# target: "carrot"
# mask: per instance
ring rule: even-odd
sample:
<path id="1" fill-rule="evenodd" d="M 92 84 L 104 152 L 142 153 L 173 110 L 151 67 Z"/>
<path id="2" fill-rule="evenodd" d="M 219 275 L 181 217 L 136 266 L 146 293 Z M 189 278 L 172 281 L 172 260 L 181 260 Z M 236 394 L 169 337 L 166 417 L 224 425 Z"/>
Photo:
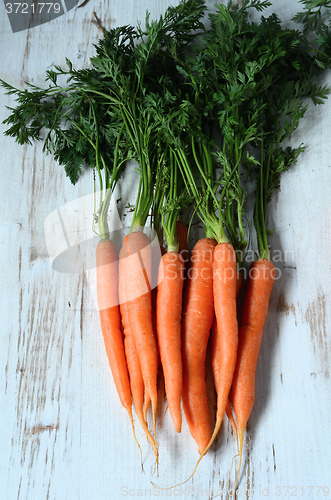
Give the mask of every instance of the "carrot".
<path id="1" fill-rule="evenodd" d="M 154 439 L 149 430 L 143 412 L 144 390 L 144 384 L 138 355 L 131 330 L 129 325 L 127 305 L 125 293 L 125 289 L 123 280 L 121 280 L 119 290 L 120 308 L 123 332 L 124 334 L 124 344 L 125 352 L 129 374 L 132 397 L 137 416 L 149 442 L 150 442 L 153 448 L 156 459 L 158 455 L 157 446 Z M 120 254 L 119 264 L 120 274 L 122 271 L 123 261 Z"/>
<path id="2" fill-rule="evenodd" d="M 217 326 L 216 330 L 217 334 L 212 337 L 212 366 L 217 397 L 217 404 L 216 421 L 213 433 L 209 441 L 200 452 L 200 457 L 191 476 L 193 475 L 200 461 L 212 445 L 216 437 L 221 426 L 232 382 L 233 374 L 235 368 L 238 342 L 238 329 L 236 305 L 236 290 L 237 282 L 236 259 L 235 251 L 230 243 L 219 243 L 215 248 L 213 258 L 214 275 L 213 280 L 214 301 Z"/>
<path id="3" fill-rule="evenodd" d="M 157 350 L 153 330 L 152 318 L 151 281 L 151 251 L 150 242 L 148 236 L 140 231 L 134 231 L 125 237 L 120 257 L 122 261 L 124 258 L 126 263 L 120 266 L 120 287 L 124 286 L 127 306 L 128 322 L 130 328 L 132 332 L 140 363 L 145 388 L 151 399 L 153 416 L 154 432 L 154 437 L 156 430 L 157 390 Z"/>
<path id="4" fill-rule="evenodd" d="M 143 410 L 144 420 L 147 421 L 147 414 L 149 406 L 150 406 L 151 400 L 150 396 L 145 391 L 144 393 L 144 397 Z"/>
<path id="5" fill-rule="evenodd" d="M 162 276 L 157 287 L 156 318 L 157 335 L 160 352 L 161 363 L 163 368 L 165 383 L 165 387 L 169 409 L 176 432 L 181 432 L 182 417 L 181 412 L 182 378 L 181 337 L 181 323 L 182 305 L 184 261 L 181 255 L 178 252 L 172 251 L 163 255 L 160 264 L 160 275 L 162 271 Z"/>
<path id="6" fill-rule="evenodd" d="M 152 288 L 151 292 L 152 296 L 152 312 L 153 330 L 155 338 L 156 344 L 158 341 L 156 331 L 156 309 L 157 291 L 158 279 L 159 269 L 160 263 L 162 256 L 166 254 L 166 250 L 163 246 L 157 247 L 159 246 L 152 246 Z M 159 357 L 159 350 L 158 353 L 158 364 L 160 360 Z"/>
<path id="7" fill-rule="evenodd" d="M 233 414 L 231 404 L 232 399 L 231 396 L 231 390 L 226 404 L 225 411 L 228 418 L 230 422 L 235 436 L 236 436 L 238 448 L 239 448 L 239 445 L 237 433 L 237 427 Z M 236 301 L 238 304 L 238 300 L 243 286 L 243 276 L 238 270 L 237 274 L 236 295 Z M 218 334 L 213 330 L 218 327 L 215 318 L 214 321 L 212 333 L 213 336 Z"/>
<path id="8" fill-rule="evenodd" d="M 221 242 L 216 245 L 215 239 L 214 241 L 213 264 L 213 291 L 216 320 L 214 324 L 218 326 L 214 329 L 217 334 L 212 337 L 212 365 L 217 396 L 217 404 L 216 421 L 213 433 L 205 442 L 204 447 L 199 449 L 200 456 L 191 475 L 183 482 L 176 486 L 183 484 L 193 477 L 200 462 L 212 445 L 220 429 L 228 399 L 229 394 L 236 362 L 238 339 L 238 328 L 236 306 L 236 295 L 237 281 L 236 258 L 235 252 L 233 246 L 229 243 Z M 209 292 L 207 286 L 199 297 Z M 214 316 L 212 313 L 211 321 L 213 324 Z M 204 348 L 204 343 L 202 343 L 201 350 Z M 204 315 L 204 309 L 200 309 Z M 200 394 L 195 400 L 198 401 Z"/>
<path id="9" fill-rule="evenodd" d="M 98 304 L 101 327 L 106 351 L 116 388 L 122 405 L 128 412 L 136 442 L 139 445 L 135 435 L 134 425 L 132 411 L 132 405 L 131 392 L 128 372 L 123 343 L 118 302 L 118 285 L 117 256 L 114 244 L 108 239 L 99 240 L 96 251 L 96 262 L 97 284 Z"/>
<path id="10" fill-rule="evenodd" d="M 217 335 L 213 336 L 212 343 L 212 362 L 217 398 L 217 405 L 216 422 L 212 438 L 205 451 L 207 452 L 214 440 L 221 426 L 225 409 L 231 386 L 233 374 L 235 367 L 237 353 L 238 339 L 237 307 L 236 296 L 237 281 L 236 258 L 234 250 L 231 244 L 227 243 L 219 243 L 215 249 L 214 256 L 214 277 L 213 281 L 214 293 L 215 313 L 217 324 Z"/>
<path id="11" fill-rule="evenodd" d="M 253 408 L 255 396 L 255 376 L 257 363 L 270 297 L 274 282 L 275 277 L 274 264 L 268 259 L 258 259 L 251 265 L 248 280 L 247 289 L 244 302 L 242 318 L 242 324 L 239 334 L 239 342 L 238 353 L 232 388 L 233 406 L 237 421 L 240 459 L 236 482 L 236 487 L 238 483 L 242 458 L 244 433 L 246 428 L 247 422 Z"/>
<path id="12" fill-rule="evenodd" d="M 209 442 L 211 434 L 210 418 L 208 409 L 205 376 L 205 362 L 207 346 L 214 315 L 213 284 L 213 254 L 216 243 L 212 238 L 203 238 L 198 241 L 192 251 L 185 287 L 182 326 L 183 387 L 183 407 L 190 432 L 198 445 L 199 451 L 203 450 Z"/>
<path id="13" fill-rule="evenodd" d="M 156 246 L 151 246 L 152 254 L 152 288 L 151 292 L 152 296 L 152 311 L 153 331 L 157 348 L 157 363 L 159 367 L 160 359 L 159 352 L 157 335 L 156 330 L 156 302 L 157 290 L 158 272 L 160 260 L 160 257 L 166 253 L 166 249 L 161 245 L 160 247 Z M 144 418 L 147 422 L 147 413 L 151 400 L 149 395 L 145 390 L 144 403 Z"/>

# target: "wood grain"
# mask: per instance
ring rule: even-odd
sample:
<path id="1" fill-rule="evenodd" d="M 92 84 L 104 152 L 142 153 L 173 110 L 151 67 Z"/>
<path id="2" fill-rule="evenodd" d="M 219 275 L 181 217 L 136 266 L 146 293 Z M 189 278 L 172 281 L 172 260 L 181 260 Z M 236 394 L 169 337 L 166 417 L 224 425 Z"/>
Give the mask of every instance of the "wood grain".
<path id="1" fill-rule="evenodd" d="M 174 486 L 190 475 L 198 456 L 185 422 L 181 434 L 174 434 L 169 414 L 165 416 L 158 430 L 160 453 L 159 478 L 155 473 L 152 453 L 136 419 L 137 435 L 143 450 L 143 470 L 127 416 L 119 403 L 108 365 L 96 310 L 93 274 L 58 273 L 51 269 L 44 233 L 44 222 L 47 216 L 67 203 L 93 191 L 91 172 L 87 170 L 74 188 L 52 158 L 44 155 L 40 144 L 21 147 L 3 135 L 5 125 L 0 125 L 1 216 L 0 223 L 1 292 L 0 297 L 0 430 L 0 473 L 1 497 L 7 500 L 116 500 L 123 497 L 140 498 L 171 495 L 194 499 L 209 499 L 224 492 L 219 498 L 230 499 L 234 481 L 236 445 L 229 423 L 225 421 L 218 438 L 191 481 L 174 490 L 153 490 L 151 481 L 161 487 Z M 270 240 L 272 250 L 281 250 L 281 259 L 274 263 L 281 273 L 273 291 L 257 370 L 256 401 L 246 435 L 240 499 L 285 498 L 285 486 L 302 498 L 319 498 L 316 487 L 309 496 L 309 486 L 331 487 L 329 467 L 331 458 L 330 417 L 331 413 L 330 382 L 331 209 L 330 194 L 331 176 L 330 119 L 330 101 L 319 109 L 309 107 L 306 122 L 291 138 L 291 144 L 307 143 L 307 149 L 297 165 L 283 176 L 281 188 L 271 202 L 268 215 L 270 225 L 277 228 Z M 108 0 L 96 3 L 91 0 L 85 6 L 45 25 L 13 34 L 3 7 L 0 19 L 0 77 L 19 88 L 27 81 L 43 86 L 45 70 L 55 64 L 63 65 L 67 55 L 78 68 L 87 65 L 101 34 L 91 22 L 92 12 L 96 12 L 106 27 L 142 21 L 148 8 L 154 17 L 165 10 L 171 0 L 137 2 Z M 123 226 L 129 225 L 130 213 L 123 207 L 134 202 L 135 179 L 130 171 L 117 195 Z M 278 0 L 277 7 L 280 16 L 290 18 L 297 9 L 298 1 Z M 0 121 L 8 115 L 5 106 L 14 103 L 1 89 Z M 191 235 L 195 240 L 202 232 L 196 225 Z M 331 84 L 329 72 L 322 84 Z"/>

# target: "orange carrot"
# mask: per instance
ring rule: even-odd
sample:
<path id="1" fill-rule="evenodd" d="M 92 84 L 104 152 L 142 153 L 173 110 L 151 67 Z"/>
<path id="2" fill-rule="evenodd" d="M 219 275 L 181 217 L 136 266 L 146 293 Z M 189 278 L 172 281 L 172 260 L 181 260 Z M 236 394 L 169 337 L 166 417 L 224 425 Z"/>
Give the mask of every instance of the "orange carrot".
<path id="1" fill-rule="evenodd" d="M 134 435 L 135 435 L 132 411 L 132 405 L 131 392 L 128 372 L 124 349 L 122 332 L 121 330 L 120 315 L 118 303 L 118 274 L 117 267 L 118 261 L 115 246 L 110 240 L 100 240 L 97 246 L 96 253 L 96 262 L 98 305 L 102 332 L 106 351 L 115 384 L 121 403 L 128 413 L 130 418 Z"/>
<path id="2" fill-rule="evenodd" d="M 151 399 L 153 416 L 154 434 L 155 436 L 156 428 L 157 392 L 157 348 L 153 332 L 152 313 L 151 286 L 151 248 L 149 239 L 147 235 L 139 231 L 134 231 L 125 237 L 122 248 L 120 258 L 125 260 L 120 268 L 120 288 L 122 285 L 121 280 L 124 280 L 124 285 L 127 304 L 128 320 L 129 326 L 132 332 L 140 363 L 145 388 Z"/>
<path id="3" fill-rule="evenodd" d="M 156 331 L 156 304 L 157 288 L 158 274 L 160 259 L 166 252 L 166 249 L 162 246 L 151 246 L 152 254 L 152 288 L 151 292 L 152 296 L 152 311 L 153 331 L 157 348 L 157 363 L 159 367 L 160 360 L 158 342 Z M 147 413 L 151 400 L 150 396 L 145 389 L 144 404 L 144 417 L 147 422 Z"/>
<path id="4" fill-rule="evenodd" d="M 152 246 L 152 288 L 151 292 L 152 296 L 152 312 L 153 330 L 155 338 L 156 344 L 158 341 L 156 331 L 156 310 L 157 290 L 159 267 L 162 256 L 166 254 L 166 250 L 163 246 L 157 247 L 159 246 Z M 158 364 L 159 362 L 159 350 L 158 352 Z"/>
<path id="5" fill-rule="evenodd" d="M 237 421 L 240 459 L 236 482 L 236 487 L 239 479 L 243 448 L 243 441 L 245 429 L 254 404 L 255 394 L 255 376 L 258 357 L 263 334 L 263 330 L 267 314 L 269 301 L 275 278 L 275 272 L 273 263 L 268 259 L 258 259 L 252 264 L 250 268 L 246 293 L 244 303 L 242 317 L 242 324 L 239 334 L 239 342 L 238 353 L 232 388 L 233 406 Z"/>
<path id="6" fill-rule="evenodd" d="M 236 436 L 237 442 L 238 447 L 240 446 L 239 445 L 237 433 L 237 426 L 234 418 L 230 401 L 232 401 L 231 394 L 231 390 L 226 404 L 225 411 L 228 418 L 230 422 L 235 436 Z M 239 298 L 243 285 L 243 276 L 238 270 L 237 274 L 236 295 L 236 302 L 238 303 Z M 214 321 L 212 333 L 212 336 L 217 335 L 217 332 L 214 332 L 214 329 L 217 328 L 217 324 L 215 318 Z"/>
<path id="7" fill-rule="evenodd" d="M 227 243 L 219 243 L 215 248 L 213 258 L 214 271 L 213 280 L 214 301 L 217 326 L 216 330 L 217 334 L 212 337 L 212 366 L 217 397 L 217 404 L 216 421 L 213 433 L 209 441 L 201 451 L 193 475 L 200 461 L 212 445 L 216 437 L 221 426 L 232 382 L 233 374 L 236 362 L 238 341 L 238 325 L 237 320 L 236 297 L 237 274 L 236 265 L 236 257 L 235 252 L 231 244 Z"/>
<path id="8" fill-rule="evenodd" d="M 236 258 L 234 250 L 231 244 L 227 243 L 219 243 L 215 249 L 214 256 L 214 276 L 213 283 L 214 291 L 215 313 L 217 324 L 217 335 L 213 336 L 212 351 L 212 362 L 217 398 L 217 410 L 215 427 L 211 441 L 209 444 L 208 450 L 217 434 L 221 425 L 232 382 L 233 374 L 235 367 L 237 353 L 238 339 L 237 305 L 236 296 L 237 281 Z"/>
<path id="9" fill-rule="evenodd" d="M 181 411 L 182 381 L 181 333 L 182 298 L 183 292 L 183 283 L 184 261 L 178 252 L 171 251 L 163 255 L 160 264 L 160 275 L 162 271 L 162 276 L 157 286 L 156 318 L 157 334 L 161 360 L 165 382 L 165 387 L 169 409 L 173 421 L 174 427 L 177 432 L 181 431 L 182 418 Z"/>
<path id="10" fill-rule="evenodd" d="M 213 285 L 213 254 L 216 243 L 214 239 L 204 238 L 197 242 L 193 249 L 190 260 L 185 287 L 182 326 L 183 387 L 183 407 L 190 432 L 198 445 L 199 452 L 203 450 L 209 442 L 211 435 L 211 430 L 207 399 L 205 376 L 205 365 L 206 351 L 214 314 Z"/>
<path id="11" fill-rule="evenodd" d="M 121 315 L 122 327 L 124 335 L 124 344 L 125 352 L 129 374 L 132 397 L 137 416 L 148 440 L 152 445 L 156 459 L 158 453 L 155 441 L 149 430 L 145 419 L 143 413 L 144 389 L 144 384 L 139 359 L 131 330 L 129 324 L 124 282 L 121 279 L 119 290 L 120 309 Z M 121 258 L 121 254 L 120 252 L 119 269 L 119 273 L 123 272 L 121 268 L 124 262 Z"/>

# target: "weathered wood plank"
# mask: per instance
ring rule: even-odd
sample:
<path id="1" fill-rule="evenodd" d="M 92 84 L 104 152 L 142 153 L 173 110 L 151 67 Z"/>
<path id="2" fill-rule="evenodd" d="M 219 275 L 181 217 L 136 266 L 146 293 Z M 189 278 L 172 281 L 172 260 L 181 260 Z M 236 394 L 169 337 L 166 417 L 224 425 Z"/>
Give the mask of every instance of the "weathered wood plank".
<path id="1" fill-rule="evenodd" d="M 193 479 L 174 490 L 152 490 L 151 482 L 166 487 L 180 483 L 192 472 L 197 456 L 197 450 L 184 421 L 182 433 L 175 436 L 168 413 L 158 429 L 160 452 L 159 477 L 155 474 L 153 456 L 136 419 L 137 435 L 142 447 L 143 469 L 127 416 L 120 404 L 110 374 L 95 306 L 95 286 L 92 269 L 89 275 L 59 273 L 51 269 L 44 233 L 44 221 L 49 214 L 79 197 L 93 192 L 91 171 L 73 188 L 50 156 L 44 157 L 40 145 L 20 147 L 2 134 L 6 127 L 0 125 L 2 187 L 1 192 L 0 252 L 1 264 L 0 327 L 0 422 L 0 479 L 4 498 L 9 500 L 56 499 L 105 500 L 124 497 L 179 496 L 202 499 L 224 491 L 223 499 L 231 498 L 227 487 L 233 487 L 235 474 L 230 462 L 236 453 L 235 440 L 228 422 L 224 424 L 214 446 L 201 463 Z M 297 165 L 286 174 L 269 208 L 269 223 L 278 228 L 270 239 L 272 252 L 281 251 L 276 266 L 281 273 L 273 291 L 257 371 L 255 408 L 250 419 L 245 445 L 240 498 L 284 498 L 292 493 L 303 498 L 321 498 L 317 486 L 331 487 L 329 469 L 331 442 L 329 430 L 331 409 L 330 394 L 330 264 L 331 260 L 330 239 L 331 208 L 329 190 L 331 173 L 329 136 L 331 100 L 319 109 L 309 108 L 306 123 L 290 138 L 293 144 L 306 143 L 308 147 Z M 94 44 L 101 35 L 90 21 L 95 10 L 106 27 L 143 20 L 147 8 L 156 17 L 171 1 L 117 2 L 111 0 L 95 4 L 90 0 L 86 7 L 70 11 L 64 17 L 43 26 L 13 34 L 4 11 L 0 18 L 1 78 L 21 88 L 26 80 L 42 86 L 45 69 L 63 63 L 68 55 L 78 68 L 88 64 Z M 135 182 L 129 174 L 118 196 L 123 225 L 127 227 L 129 217 L 124 208 L 127 202 L 133 203 Z M 276 7 L 281 17 L 291 18 L 299 2 L 280 0 Z M 13 103 L 1 90 L 0 121 L 8 115 L 4 106 Z M 160 420 L 166 408 L 161 395 Z M 200 232 L 197 226 L 192 234 L 196 238 Z M 329 73 L 324 82 L 331 82 Z"/>

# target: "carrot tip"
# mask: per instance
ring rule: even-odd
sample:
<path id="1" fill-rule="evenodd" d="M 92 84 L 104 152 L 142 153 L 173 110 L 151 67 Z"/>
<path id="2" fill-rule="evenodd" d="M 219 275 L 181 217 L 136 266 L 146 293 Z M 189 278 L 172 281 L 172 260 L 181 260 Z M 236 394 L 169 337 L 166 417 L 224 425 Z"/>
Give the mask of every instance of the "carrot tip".
<path id="1" fill-rule="evenodd" d="M 133 416 L 131 408 L 127 410 L 128 412 L 131 423 L 133 435 L 136 442 L 139 448 L 141 460 L 141 466 L 143 470 L 142 448 L 141 450 L 141 447 L 136 436 L 134 423 Z"/>
<path id="2" fill-rule="evenodd" d="M 157 426 L 158 427 L 160 426 L 166 414 L 168 409 L 168 405 L 167 405 L 163 415 Z"/>
<path id="3" fill-rule="evenodd" d="M 174 427 L 176 432 L 179 433 L 181 432 L 181 428 L 182 422 L 180 421 L 174 421 L 176 422 L 172 422 L 174 423 Z"/>
<path id="4" fill-rule="evenodd" d="M 184 481 L 176 485 L 166 488 L 161 488 L 164 489 L 169 489 L 181 486 L 187 482 L 192 478 L 196 471 L 200 462 L 204 456 L 205 456 L 209 449 L 212 445 L 214 441 L 221 426 L 223 418 L 219 417 L 218 416 L 216 423 L 213 434 L 208 444 L 203 450 L 199 450 L 200 456 L 196 463 L 195 467 L 193 471 L 189 477 Z"/>
<path id="5" fill-rule="evenodd" d="M 157 476 L 158 474 L 158 470 L 159 458 L 157 445 L 156 432 L 157 425 L 156 424 L 156 417 L 157 407 L 157 403 L 153 398 L 152 400 L 152 406 L 153 420 L 154 438 L 156 450 L 155 455 L 156 460 L 156 464 Z"/>
<path id="6" fill-rule="evenodd" d="M 238 434 L 236 422 L 234 418 L 234 416 L 229 402 L 228 400 L 226 407 L 226 414 L 229 420 L 232 427 L 233 432 L 236 438 L 237 446 L 239 452 L 239 447 Z"/>
<path id="7" fill-rule="evenodd" d="M 239 465 L 236 477 L 235 485 L 234 490 L 234 500 L 236 499 L 236 493 L 237 487 L 239 483 L 240 474 L 241 468 L 242 457 L 243 451 L 243 441 L 244 437 L 245 427 L 244 428 L 240 428 L 238 433 L 239 439 Z"/>
<path id="8" fill-rule="evenodd" d="M 149 443 L 150 443 L 153 449 L 156 460 L 158 459 L 158 453 L 157 444 L 154 439 L 148 428 L 148 426 L 146 420 L 144 420 L 142 412 L 138 412 L 137 415 L 140 422 L 141 426 L 145 433 L 146 438 L 148 442 Z"/>

